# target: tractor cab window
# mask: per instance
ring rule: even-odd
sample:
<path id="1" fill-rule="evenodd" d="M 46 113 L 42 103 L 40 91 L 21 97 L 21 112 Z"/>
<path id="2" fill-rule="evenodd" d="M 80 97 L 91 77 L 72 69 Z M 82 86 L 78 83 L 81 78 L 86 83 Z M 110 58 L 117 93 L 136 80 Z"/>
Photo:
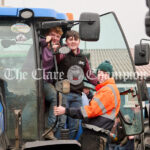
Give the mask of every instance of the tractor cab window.
<path id="1" fill-rule="evenodd" d="M 132 60 L 129 52 L 130 50 L 128 46 L 124 35 L 122 31 L 119 23 L 114 13 L 108 13 L 101 16 L 100 17 L 100 35 L 99 40 L 95 42 L 91 41 L 92 42 L 82 41 L 80 43 L 80 50 L 81 48 L 83 50 L 83 54 L 87 55 L 93 72 L 96 72 L 97 68 L 99 64 L 106 60 L 110 61 L 114 69 L 113 77 L 114 77 L 118 87 L 120 91 L 125 91 L 128 89 L 133 88 L 135 94 L 137 90 L 138 91 L 136 78 Z M 133 93 L 129 93 L 129 94 L 121 96 L 121 110 L 124 117 L 125 118 L 130 122 L 132 122 L 131 124 L 126 121 L 124 124 L 126 130 L 126 134 L 130 135 L 135 134 L 141 133 L 142 131 L 142 112 L 140 107 L 140 103 L 136 94 L 136 96 L 132 96 Z M 74 30 L 78 30 L 78 26 L 74 26 Z M 132 104 L 132 108 L 131 106 L 130 104 Z"/>
<path id="2" fill-rule="evenodd" d="M 10 139 L 14 139 L 15 137 L 15 119 L 14 110 L 17 109 L 21 109 L 22 113 L 22 127 L 23 139 L 35 139 L 37 136 L 37 101 L 36 84 L 36 80 L 33 79 L 32 73 L 35 68 L 35 60 L 34 47 L 33 32 L 33 28 L 29 24 L 23 23 L 19 23 L 15 21 L 9 20 L 11 21 L 1 21 L 0 24 L 0 30 L 1 34 L 0 35 L 0 78 L 4 79 L 5 89 L 6 100 L 7 114 L 7 123 L 8 133 L 7 133 Z"/>

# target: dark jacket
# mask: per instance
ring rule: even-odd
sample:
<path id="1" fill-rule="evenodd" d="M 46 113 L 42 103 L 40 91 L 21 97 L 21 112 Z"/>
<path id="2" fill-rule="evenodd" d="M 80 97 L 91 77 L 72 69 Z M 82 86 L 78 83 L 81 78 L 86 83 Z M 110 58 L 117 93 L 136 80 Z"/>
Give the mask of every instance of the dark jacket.
<path id="1" fill-rule="evenodd" d="M 96 87 L 96 91 L 97 91 L 94 95 L 92 100 L 91 100 L 89 105 L 79 108 L 66 108 L 66 114 L 74 118 L 84 119 L 83 120 L 83 127 L 90 129 L 91 129 L 98 132 L 101 131 L 101 128 L 105 129 L 110 131 L 112 129 L 114 122 L 114 120 L 118 113 L 120 108 L 120 95 L 119 91 L 116 86 L 113 78 L 110 78 L 110 79 L 101 84 L 97 85 Z"/>
<path id="2" fill-rule="evenodd" d="M 61 55 L 57 56 L 58 68 L 59 72 L 63 72 L 64 73 L 63 78 L 64 79 L 69 79 L 67 78 L 71 79 L 70 78 L 74 81 L 73 82 L 76 80 L 79 80 L 77 76 L 77 78 L 73 75 L 75 77 L 69 77 L 70 74 L 68 74 L 68 72 L 70 73 L 71 71 L 70 71 L 71 69 L 69 68 L 72 68 L 72 71 L 73 72 L 75 71 L 76 73 L 76 70 L 73 71 L 73 67 L 79 66 L 80 67 L 80 71 L 79 71 L 81 74 L 79 76 L 80 79 L 82 73 L 83 79 L 84 77 L 85 75 L 87 79 L 91 84 L 96 85 L 98 81 L 96 77 L 92 72 L 89 65 L 88 61 L 86 57 L 80 53 L 80 48 L 79 50 L 78 48 L 76 56 L 71 50 L 71 52 L 65 55 L 59 54 Z M 83 89 L 83 80 L 78 84 L 75 84 L 71 83 L 71 92 L 72 92 L 76 93 L 81 94 L 81 93 Z"/>

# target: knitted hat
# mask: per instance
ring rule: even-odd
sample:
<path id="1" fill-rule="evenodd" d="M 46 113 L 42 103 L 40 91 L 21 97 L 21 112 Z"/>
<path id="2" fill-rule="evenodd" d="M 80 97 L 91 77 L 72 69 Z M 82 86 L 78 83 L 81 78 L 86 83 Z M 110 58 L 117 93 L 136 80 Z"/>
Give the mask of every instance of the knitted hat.
<path id="1" fill-rule="evenodd" d="M 112 77 L 113 67 L 110 62 L 106 60 L 107 61 L 102 62 L 98 67 L 97 70 L 97 74 L 99 70 L 106 72 L 107 72 L 111 75 L 109 76 Z"/>

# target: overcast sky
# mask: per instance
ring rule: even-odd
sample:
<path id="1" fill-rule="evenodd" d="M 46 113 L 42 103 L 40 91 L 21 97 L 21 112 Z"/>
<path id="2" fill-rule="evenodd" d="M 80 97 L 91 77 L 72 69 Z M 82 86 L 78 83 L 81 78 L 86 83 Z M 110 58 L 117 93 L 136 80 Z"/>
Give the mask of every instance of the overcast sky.
<path id="1" fill-rule="evenodd" d="M 113 11 L 115 12 L 118 18 L 123 29 L 130 47 L 133 48 L 135 44 L 139 43 L 140 39 L 143 38 L 148 38 L 145 33 L 144 21 L 146 12 L 149 10 L 146 6 L 146 0 L 5 0 L 5 4 L 6 6 L 17 7 L 27 7 L 46 8 L 50 8 L 54 9 L 59 12 L 64 12 L 64 13 L 68 12 L 72 12 L 74 15 L 74 19 L 78 19 L 80 13 L 89 11 L 90 12 L 95 12 L 101 14 L 108 12 Z"/>

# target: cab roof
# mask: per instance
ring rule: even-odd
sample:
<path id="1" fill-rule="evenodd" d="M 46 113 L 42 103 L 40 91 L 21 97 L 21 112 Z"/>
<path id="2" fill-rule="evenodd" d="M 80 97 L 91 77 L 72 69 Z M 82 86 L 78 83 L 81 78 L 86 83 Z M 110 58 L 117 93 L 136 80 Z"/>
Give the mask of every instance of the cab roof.
<path id="1" fill-rule="evenodd" d="M 37 18 L 48 17 L 60 20 L 67 20 L 67 15 L 64 13 L 60 13 L 54 10 L 55 9 L 41 8 L 29 8 L 27 9 L 31 9 L 34 13 L 34 17 Z M 19 17 L 19 11 L 27 8 L 15 8 L 4 7 L 0 7 L 0 17 Z"/>

